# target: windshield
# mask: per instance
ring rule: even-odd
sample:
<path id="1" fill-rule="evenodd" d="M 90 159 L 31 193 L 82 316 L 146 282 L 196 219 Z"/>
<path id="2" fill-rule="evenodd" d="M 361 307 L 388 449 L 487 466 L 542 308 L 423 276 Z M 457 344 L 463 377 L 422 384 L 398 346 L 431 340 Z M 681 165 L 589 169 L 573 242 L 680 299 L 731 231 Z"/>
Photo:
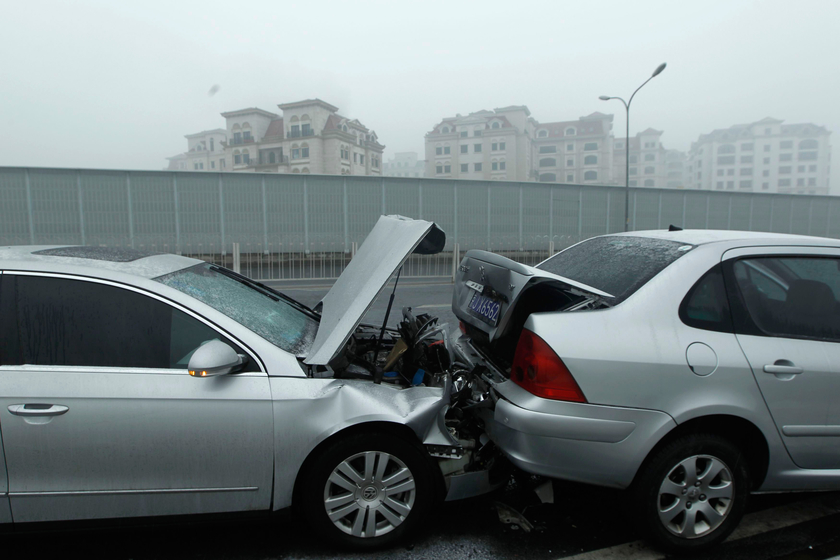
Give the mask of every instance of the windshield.
<path id="1" fill-rule="evenodd" d="M 605 236 L 591 239 L 573 246 L 559 253 L 537 266 L 538 268 L 593 287 L 615 296 L 610 304 L 618 304 L 629 297 L 657 274 L 691 249 L 693 245 L 666 240 L 641 237 L 621 236 Z"/>
<path id="2" fill-rule="evenodd" d="M 244 277 L 235 274 L 210 264 L 203 263 L 198 265 L 156 278 L 155 280 L 190 296 L 212 307 L 282 349 L 299 357 L 305 356 L 311 346 L 318 328 L 318 322 L 304 311 Z"/>

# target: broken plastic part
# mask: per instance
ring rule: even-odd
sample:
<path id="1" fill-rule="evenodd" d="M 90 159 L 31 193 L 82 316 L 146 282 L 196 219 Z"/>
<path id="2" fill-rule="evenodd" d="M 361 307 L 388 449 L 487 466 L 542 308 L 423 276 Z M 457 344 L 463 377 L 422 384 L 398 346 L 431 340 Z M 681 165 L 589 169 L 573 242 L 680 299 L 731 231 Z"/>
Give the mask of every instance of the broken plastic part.
<path id="1" fill-rule="evenodd" d="M 515 529 L 520 528 L 526 532 L 530 532 L 534 527 L 521 513 L 509 506 L 501 502 L 495 502 L 494 507 L 498 513 L 499 519 L 502 523 L 509 524 Z"/>

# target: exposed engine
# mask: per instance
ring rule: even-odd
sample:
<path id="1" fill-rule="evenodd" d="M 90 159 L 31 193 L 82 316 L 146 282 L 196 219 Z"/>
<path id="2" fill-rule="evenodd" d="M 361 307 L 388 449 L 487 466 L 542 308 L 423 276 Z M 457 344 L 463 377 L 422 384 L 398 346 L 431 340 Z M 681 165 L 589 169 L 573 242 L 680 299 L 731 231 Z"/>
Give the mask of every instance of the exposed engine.
<path id="1" fill-rule="evenodd" d="M 506 465 L 500 458 L 496 449 L 484 433 L 483 422 L 474 411 L 494 406 L 491 392 L 482 377 L 484 366 L 473 367 L 459 361 L 449 347 L 449 329 L 446 323 L 440 324 L 438 318 L 425 313 L 415 315 L 410 307 L 402 308 L 402 319 L 396 329 L 382 329 L 369 325 L 361 325 L 351 338 L 341 358 L 333 363 L 335 377 L 345 379 L 361 379 L 408 388 L 418 386 L 448 388 L 450 402 L 445 414 L 446 429 L 459 446 L 431 445 L 425 446 L 431 455 L 438 458 L 443 475 L 481 474 L 488 478 L 484 483 L 489 487 L 491 468 L 494 480 L 503 480 L 507 474 Z M 496 477 L 497 464 L 503 467 Z"/>

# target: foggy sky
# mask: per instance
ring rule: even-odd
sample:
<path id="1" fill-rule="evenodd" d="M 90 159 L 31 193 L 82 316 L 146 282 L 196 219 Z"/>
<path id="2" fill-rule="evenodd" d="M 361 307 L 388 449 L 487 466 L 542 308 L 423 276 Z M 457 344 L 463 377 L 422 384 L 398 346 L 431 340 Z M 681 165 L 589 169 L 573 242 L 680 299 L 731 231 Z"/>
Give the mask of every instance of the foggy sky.
<path id="1" fill-rule="evenodd" d="M 833 131 L 832 193 L 840 195 L 840 117 L 838 60 L 840 1 L 575 1 L 383 2 L 281 1 L 122 2 L 83 0 L 7 2 L 0 20 L 2 75 L 0 82 L 0 165 L 149 169 L 162 169 L 167 158 L 187 150 L 183 135 L 225 126 L 220 112 L 254 106 L 280 114 L 276 104 L 317 97 L 339 107 L 341 114 L 374 129 L 386 147 L 386 161 L 397 151 L 424 151 L 424 135 L 443 117 L 523 103 L 540 122 L 571 120 L 596 111 L 614 114 L 614 134 L 624 136 L 624 110 L 620 103 L 598 101 L 599 95 L 628 97 L 662 61 L 669 67 L 637 94 L 631 109 L 631 135 L 650 127 L 665 131 L 661 141 L 668 148 L 686 150 L 699 134 L 771 116 L 791 123 L 812 122 Z M 211 97 L 208 92 L 216 83 L 220 90 Z"/>

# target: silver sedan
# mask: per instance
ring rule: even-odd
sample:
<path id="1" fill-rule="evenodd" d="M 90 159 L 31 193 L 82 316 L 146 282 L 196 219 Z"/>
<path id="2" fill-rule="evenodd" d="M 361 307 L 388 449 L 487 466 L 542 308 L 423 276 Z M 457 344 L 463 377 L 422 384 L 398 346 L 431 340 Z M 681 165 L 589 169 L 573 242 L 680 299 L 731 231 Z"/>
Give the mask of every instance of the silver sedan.
<path id="1" fill-rule="evenodd" d="M 315 310 L 224 268 L 190 258 L 125 249 L 90 247 L 0 247 L 0 523 L 268 510 L 297 506 L 323 535 L 341 544 L 360 547 L 388 545 L 412 531 L 439 498 L 465 496 L 493 489 L 483 475 L 482 464 L 445 425 L 450 393 L 446 330 L 436 319 L 404 312 L 399 330 L 359 324 L 374 298 L 411 252 L 432 253 L 441 250 L 445 236 L 433 223 L 383 216 L 346 270 Z"/>
<path id="2" fill-rule="evenodd" d="M 481 369 L 496 407 L 480 411 L 490 438 L 514 464 L 531 473 L 628 490 L 631 514 L 648 537 L 668 550 L 698 550 L 726 539 L 741 518 L 748 493 L 840 489 L 840 290 L 840 241 L 832 239 L 763 233 L 711 231 L 650 231 L 597 237 L 568 248 L 533 268 L 484 251 L 469 251 L 460 266 L 452 306 L 463 325 L 454 349 L 464 363 Z"/>

